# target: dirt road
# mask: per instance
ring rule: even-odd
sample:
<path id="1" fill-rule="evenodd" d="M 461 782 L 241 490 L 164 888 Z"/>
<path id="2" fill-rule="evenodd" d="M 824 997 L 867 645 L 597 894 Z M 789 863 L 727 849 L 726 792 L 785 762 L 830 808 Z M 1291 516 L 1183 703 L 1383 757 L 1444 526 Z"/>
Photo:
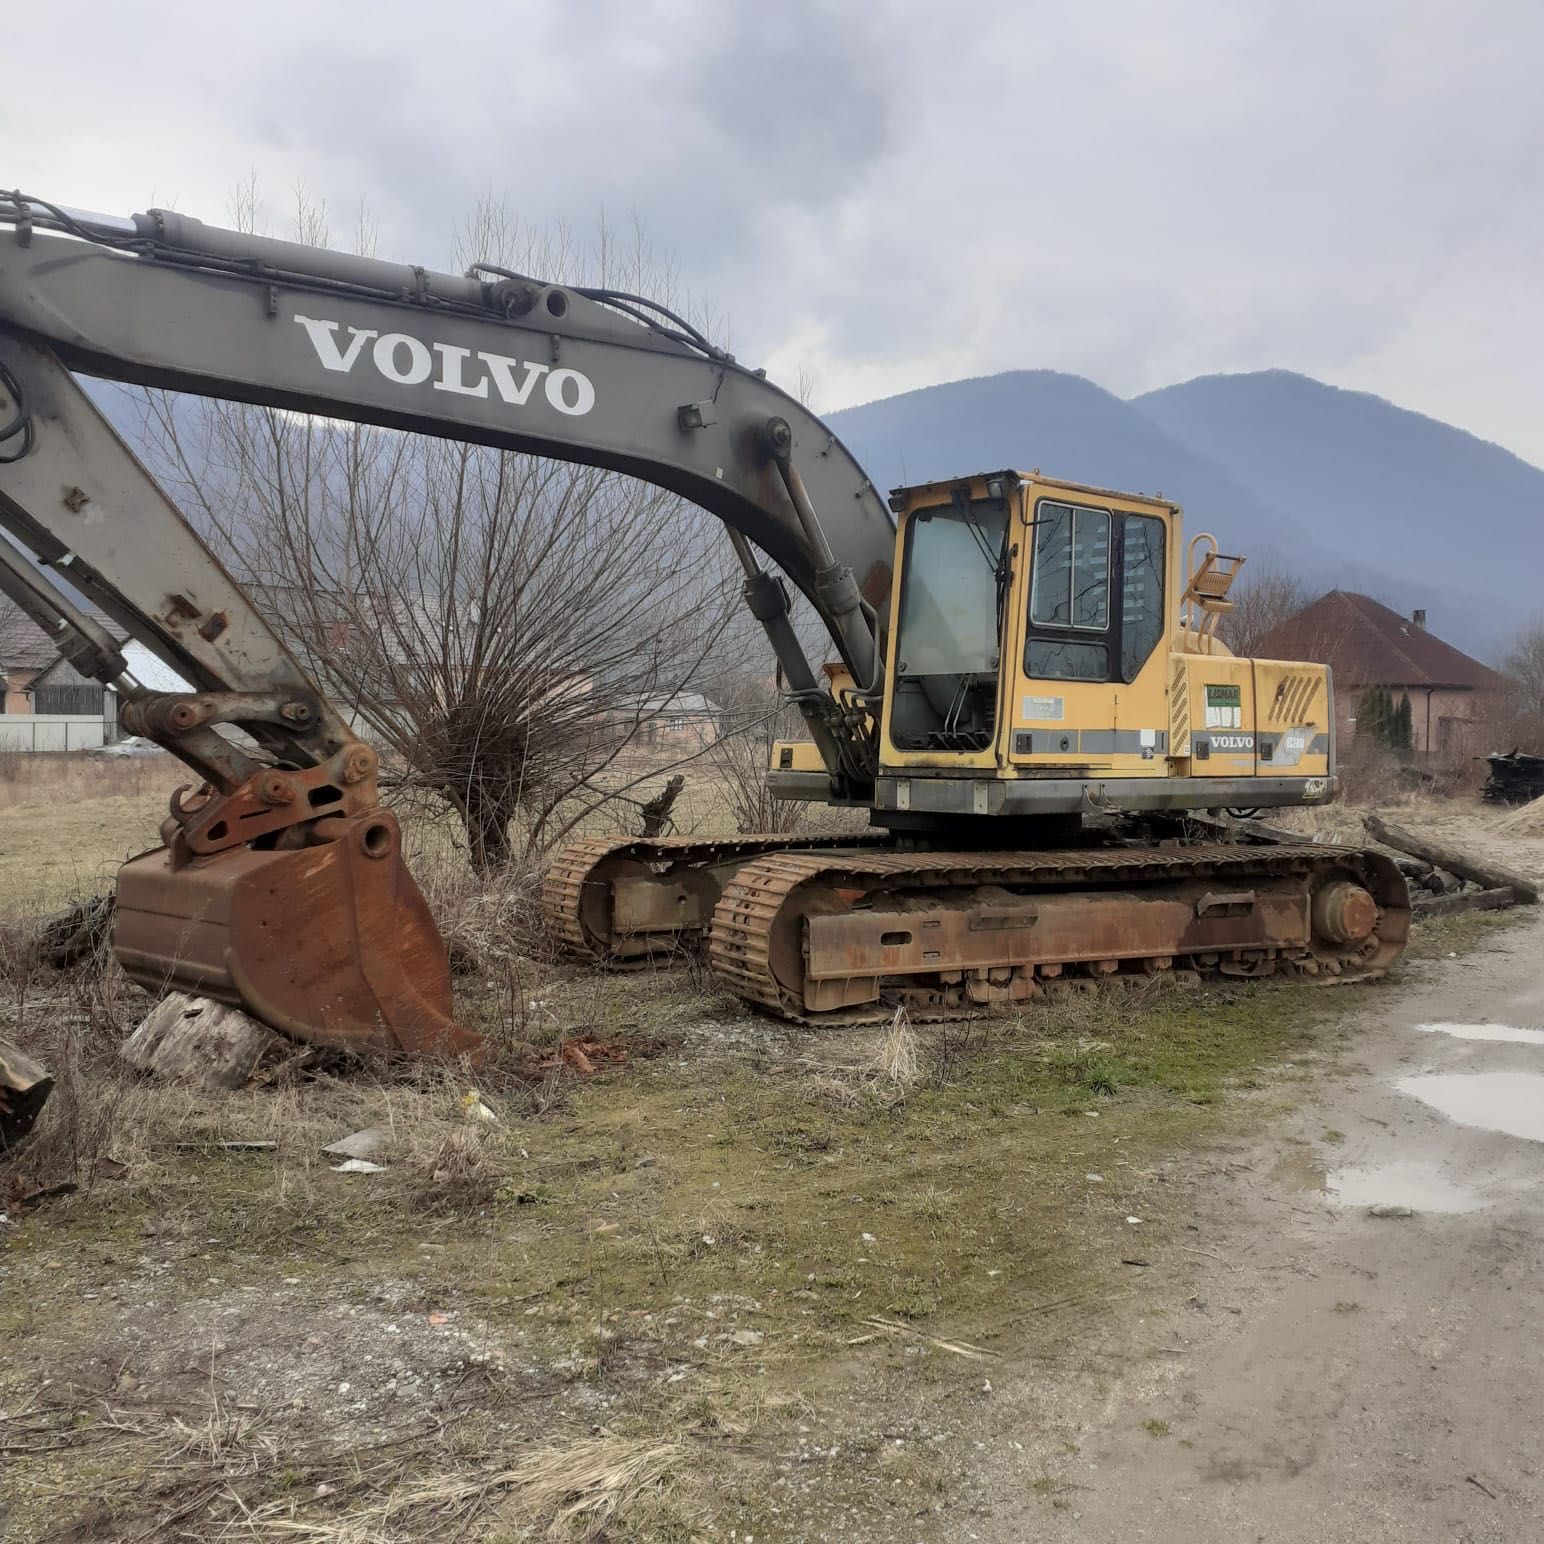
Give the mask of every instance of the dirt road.
<path id="1" fill-rule="evenodd" d="M 1481 956 L 1427 966 L 1427 985 L 1366 1016 L 1357 1066 L 1205 1183 L 1197 1225 L 1210 1253 L 1189 1252 L 1206 1270 L 1183 1303 L 1153 1298 L 1173 1341 L 1126 1376 L 1048 1385 L 1032 1376 L 999 1380 L 990 1427 L 1013 1440 L 992 1442 L 968 1538 L 1333 1544 L 1337 1541 L 1515 1541 L 1544 1539 L 1544 1335 L 1544 972 L 1544 917 L 1534 916 Z"/>

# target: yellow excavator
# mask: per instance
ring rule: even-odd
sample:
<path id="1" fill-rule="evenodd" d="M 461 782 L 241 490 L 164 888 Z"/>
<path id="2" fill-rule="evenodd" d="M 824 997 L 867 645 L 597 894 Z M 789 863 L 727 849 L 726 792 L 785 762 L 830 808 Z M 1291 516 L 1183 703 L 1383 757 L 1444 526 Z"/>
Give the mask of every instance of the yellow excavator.
<path id="1" fill-rule="evenodd" d="M 895 490 L 890 503 L 898 518 L 886 640 L 891 662 L 862 689 L 845 665 L 825 668 L 830 692 L 864 733 L 871 777 L 841 786 L 816 740 L 775 743 L 767 776 L 773 796 L 865 808 L 874 831 L 864 837 L 598 840 L 573 845 L 550 870 L 543 899 L 553 926 L 573 951 L 625 965 L 704 943 L 713 972 L 749 1002 L 784 1017 L 813 1023 L 875 1020 L 901 1004 L 925 1019 L 1030 999 L 1048 985 L 1178 969 L 1237 978 L 1283 974 L 1359 980 L 1382 975 L 1403 948 L 1409 924 L 1407 889 L 1395 864 L 1374 852 L 1300 844 L 1253 845 L 1192 839 L 1199 823 L 1182 812 L 1325 803 L 1336 789 L 1332 681 L 1324 665 L 1235 658 L 1215 635 L 1242 559 L 1220 553 L 1209 534 L 1183 545 L 1178 505 L 1023 473 L 1002 472 Z"/>
<path id="2" fill-rule="evenodd" d="M 718 978 L 755 1006 L 806 1023 L 865 1021 L 904 1006 L 932 1018 L 1028 1000 L 1053 984 L 1176 970 L 1228 976 L 1380 976 L 1404 946 L 1410 910 L 1398 868 L 1365 849 L 1198 839 L 1188 812 L 1320 804 L 1336 791 L 1332 680 L 1322 665 L 1234 658 L 1215 635 L 1239 562 L 1202 536 L 1185 543 L 1178 505 L 1002 469 L 880 495 L 848 449 L 817 416 L 667 309 L 618 290 L 557 285 L 482 263 L 459 276 L 221 229 L 167 210 L 110 218 L 16 193 L 0 195 L 0 528 L 0 588 L 37 619 L 79 671 L 115 687 L 125 727 L 181 757 L 201 783 L 175 797 L 158 846 L 120 874 L 114 947 L 128 974 L 155 990 L 174 985 L 235 1004 L 298 1039 L 399 1052 L 478 1054 L 480 1037 L 454 1021 L 444 946 L 401 857 L 397 820 L 380 802 L 375 750 L 355 735 L 86 396 L 79 373 L 529 452 L 629 473 L 684 496 L 723 522 L 806 738 L 772 747 L 771 793 L 865 811 L 869 828 L 855 835 L 587 840 L 559 855 L 544 886 L 549 924 L 573 952 L 618 967 L 700 947 Z M 144 687 L 78 599 L 85 596 L 192 685 L 174 694 Z M 790 584 L 810 600 L 838 659 L 812 665 L 790 617 Z"/>

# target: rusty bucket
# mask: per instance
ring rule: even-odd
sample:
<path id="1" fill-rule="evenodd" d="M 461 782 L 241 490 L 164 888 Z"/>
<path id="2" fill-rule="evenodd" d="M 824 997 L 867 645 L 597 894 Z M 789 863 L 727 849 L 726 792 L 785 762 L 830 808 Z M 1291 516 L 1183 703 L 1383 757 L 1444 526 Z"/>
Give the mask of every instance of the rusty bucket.
<path id="1" fill-rule="evenodd" d="M 484 1040 L 454 1022 L 447 954 L 426 902 L 402 860 L 400 826 L 391 812 L 377 808 L 318 822 L 310 828 L 308 845 L 264 850 L 244 845 L 193 858 L 163 846 L 140 855 L 120 869 L 113 949 L 128 976 L 153 991 L 180 990 L 235 1005 L 294 1039 L 355 1051 L 478 1057 Z"/>

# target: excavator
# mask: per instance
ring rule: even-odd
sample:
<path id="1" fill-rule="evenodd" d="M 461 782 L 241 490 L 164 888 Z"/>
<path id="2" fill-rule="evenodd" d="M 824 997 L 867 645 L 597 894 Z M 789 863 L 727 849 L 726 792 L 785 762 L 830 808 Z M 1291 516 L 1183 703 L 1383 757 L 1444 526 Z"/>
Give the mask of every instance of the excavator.
<path id="1" fill-rule="evenodd" d="M 866 812 L 867 828 L 849 835 L 585 839 L 557 856 L 542 893 L 549 926 L 575 955 L 620 968 L 699 948 L 718 978 L 755 1007 L 806 1024 L 866 1022 L 896 1009 L 938 1019 L 1090 983 L 1165 973 L 1367 979 L 1386 973 L 1407 938 L 1409 900 L 1398 868 L 1375 852 L 1307 843 L 1241 844 L 1197 829 L 1187 812 L 1317 805 L 1336 791 L 1332 680 L 1323 665 L 1234 658 L 1216 635 L 1239 563 L 1204 535 L 1185 544 L 1179 505 L 1004 468 L 881 494 L 838 436 L 802 405 L 667 308 L 619 290 L 547 282 L 487 263 L 458 275 L 220 228 L 165 209 L 124 218 L 87 213 L 19 193 L 0 194 L 0 527 L 0 588 L 37 621 L 76 669 L 118 693 L 122 726 L 177 755 L 200 781 L 174 795 L 158 847 L 127 862 L 118 878 L 114 950 L 128 975 L 154 992 L 176 987 L 232 1004 L 298 1040 L 392 1053 L 477 1056 L 481 1037 L 454 1021 L 445 947 L 402 857 L 398 819 L 380 800 L 378 753 L 351 728 L 92 402 L 79 374 L 458 440 L 609 469 L 671 490 L 722 521 L 805 737 L 771 747 L 771 794 Z M 143 686 L 81 596 L 190 683 L 182 693 Z M 813 607 L 837 658 L 812 664 L 795 623 L 790 585 Z"/>

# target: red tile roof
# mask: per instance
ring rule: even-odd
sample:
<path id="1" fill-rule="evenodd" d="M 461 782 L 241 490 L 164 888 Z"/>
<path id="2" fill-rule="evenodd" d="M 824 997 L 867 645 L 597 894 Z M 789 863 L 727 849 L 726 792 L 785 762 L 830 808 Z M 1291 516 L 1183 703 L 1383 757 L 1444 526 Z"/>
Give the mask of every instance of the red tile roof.
<path id="1" fill-rule="evenodd" d="M 1331 665 L 1338 686 L 1438 687 L 1501 690 L 1506 682 L 1497 672 L 1435 636 L 1423 627 L 1365 595 L 1335 589 L 1270 632 L 1255 649 L 1258 657 L 1288 660 L 1302 659 Z"/>

